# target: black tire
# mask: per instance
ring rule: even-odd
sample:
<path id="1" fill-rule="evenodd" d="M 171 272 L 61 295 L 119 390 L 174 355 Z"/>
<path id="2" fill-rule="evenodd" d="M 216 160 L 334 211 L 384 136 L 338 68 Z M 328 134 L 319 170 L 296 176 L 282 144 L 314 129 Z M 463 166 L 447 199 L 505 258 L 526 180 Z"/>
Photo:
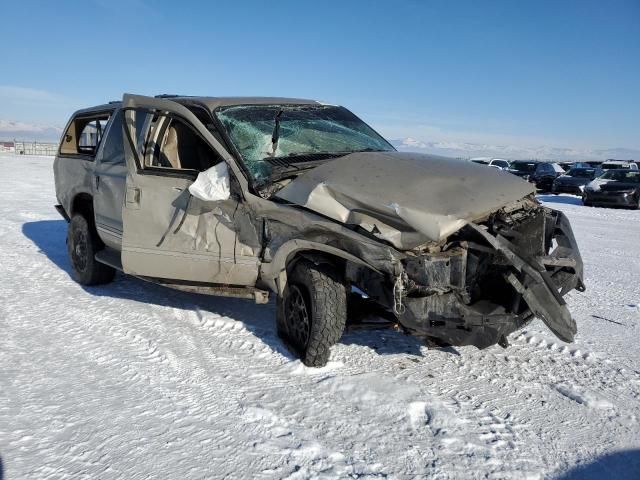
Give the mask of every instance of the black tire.
<path id="1" fill-rule="evenodd" d="M 67 246 L 68 254 L 71 262 L 73 278 L 79 283 L 86 286 L 103 284 L 111 282 L 115 275 L 115 269 L 106 265 L 96 261 L 94 257 L 95 253 L 105 247 L 98 237 L 94 227 L 93 228 L 84 216 L 80 214 L 74 214 L 72 217 L 68 227 Z"/>
<path id="2" fill-rule="evenodd" d="M 288 282 L 283 295 L 278 297 L 277 314 L 277 326 L 278 334 L 296 355 L 300 357 L 304 364 L 311 367 L 320 367 L 326 365 L 330 355 L 330 349 L 340 338 L 344 330 L 347 314 L 347 288 L 333 269 L 327 265 L 317 265 L 307 260 L 300 260 L 289 274 Z"/>

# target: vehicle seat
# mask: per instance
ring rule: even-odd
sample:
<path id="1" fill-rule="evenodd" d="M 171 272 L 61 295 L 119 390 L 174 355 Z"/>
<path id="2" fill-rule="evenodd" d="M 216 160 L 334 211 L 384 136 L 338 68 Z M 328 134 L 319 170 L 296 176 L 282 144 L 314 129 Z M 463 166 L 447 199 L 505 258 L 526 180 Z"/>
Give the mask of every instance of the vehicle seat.
<path id="1" fill-rule="evenodd" d="M 160 165 L 166 167 L 178 169 L 182 168 L 180 160 L 178 140 L 178 134 L 174 126 L 170 126 L 167 131 L 160 152 Z"/>

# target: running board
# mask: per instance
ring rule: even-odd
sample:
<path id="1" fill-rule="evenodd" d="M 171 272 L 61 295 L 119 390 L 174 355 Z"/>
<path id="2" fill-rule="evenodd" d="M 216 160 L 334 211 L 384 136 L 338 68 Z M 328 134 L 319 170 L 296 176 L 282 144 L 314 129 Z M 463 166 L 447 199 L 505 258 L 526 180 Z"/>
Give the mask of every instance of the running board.
<path id="1" fill-rule="evenodd" d="M 258 304 L 266 304 L 269 300 L 269 292 L 252 287 L 231 286 L 210 284 L 200 284 L 178 283 L 162 279 L 157 279 L 146 277 L 138 277 L 145 280 L 170 288 L 187 292 L 206 295 L 250 299 L 254 300 Z"/>
<path id="2" fill-rule="evenodd" d="M 269 292 L 265 290 L 249 287 L 233 286 L 210 284 L 194 284 L 172 280 L 155 278 L 140 276 L 136 277 L 146 281 L 170 288 L 187 292 L 207 295 L 251 299 L 260 304 L 266 304 L 269 300 Z M 122 272 L 121 253 L 117 250 L 106 247 L 95 254 L 95 259 L 99 262 L 105 264 Z"/>
<path id="3" fill-rule="evenodd" d="M 96 261 L 107 265 L 120 271 L 123 271 L 121 260 L 121 253 L 113 248 L 105 247 L 104 249 L 96 253 L 94 257 Z"/>

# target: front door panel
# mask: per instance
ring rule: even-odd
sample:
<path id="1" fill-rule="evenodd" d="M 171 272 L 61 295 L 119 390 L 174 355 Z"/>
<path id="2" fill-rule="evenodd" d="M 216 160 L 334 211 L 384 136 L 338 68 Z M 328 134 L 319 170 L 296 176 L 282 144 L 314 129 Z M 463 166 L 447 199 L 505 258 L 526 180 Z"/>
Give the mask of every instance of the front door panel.
<path id="1" fill-rule="evenodd" d="M 125 136 L 124 143 L 128 174 L 123 213 L 124 229 L 122 251 L 122 261 L 125 272 L 140 276 L 195 282 L 235 285 L 254 285 L 258 274 L 260 246 L 256 235 L 247 235 L 246 228 L 239 236 L 236 226 L 239 215 L 248 215 L 237 197 L 217 202 L 204 202 L 190 195 L 188 189 L 198 172 L 192 170 L 171 168 L 157 169 L 146 167 L 149 153 L 163 145 L 161 139 L 166 113 L 177 114 L 186 121 L 199 122 L 190 112 L 177 103 L 162 99 L 125 96 Z M 183 155 L 181 162 L 189 162 Z M 208 148 L 215 148 L 208 142 Z"/>

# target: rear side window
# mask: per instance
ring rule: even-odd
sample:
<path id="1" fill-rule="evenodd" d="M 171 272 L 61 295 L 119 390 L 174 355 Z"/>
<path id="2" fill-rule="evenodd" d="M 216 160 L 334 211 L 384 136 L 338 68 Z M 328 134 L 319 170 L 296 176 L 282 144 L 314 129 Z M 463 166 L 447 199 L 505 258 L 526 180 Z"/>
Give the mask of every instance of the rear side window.
<path id="1" fill-rule="evenodd" d="M 124 164 L 125 160 L 123 146 L 123 134 L 122 130 L 123 114 L 122 110 L 120 110 L 113 116 L 112 121 L 105 138 L 104 139 L 104 145 L 102 150 L 102 154 L 99 162 L 113 164 Z"/>
<path id="2" fill-rule="evenodd" d="M 60 154 L 67 155 L 75 155 L 87 157 L 94 157 L 100 145 L 108 122 L 112 112 L 103 112 L 90 115 L 80 115 L 72 119 L 62 138 L 60 148 Z"/>

